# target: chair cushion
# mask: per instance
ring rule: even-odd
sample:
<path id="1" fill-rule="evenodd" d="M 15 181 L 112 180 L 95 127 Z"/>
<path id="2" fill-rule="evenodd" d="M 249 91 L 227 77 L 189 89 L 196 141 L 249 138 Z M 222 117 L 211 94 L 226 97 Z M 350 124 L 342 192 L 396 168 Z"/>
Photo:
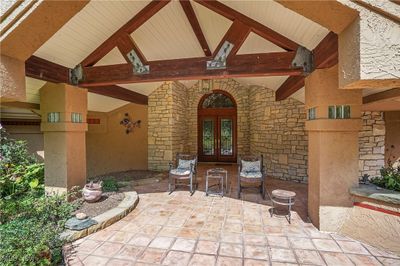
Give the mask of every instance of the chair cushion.
<path id="1" fill-rule="evenodd" d="M 191 160 L 187 160 L 179 159 L 178 166 L 177 168 L 179 169 L 183 169 L 190 170 L 190 166 L 191 164 L 195 165 L 195 159 Z"/>
<path id="2" fill-rule="evenodd" d="M 259 171 L 241 171 L 240 175 L 241 177 L 250 178 L 262 178 L 262 173 Z"/>
<path id="3" fill-rule="evenodd" d="M 242 172 L 260 172 L 261 170 L 261 168 L 260 161 L 247 161 L 241 160 L 242 168 Z"/>
<path id="4" fill-rule="evenodd" d="M 176 168 L 178 169 L 173 169 L 169 172 L 173 175 L 182 176 L 186 176 L 190 174 L 190 169 L 184 169 Z"/>

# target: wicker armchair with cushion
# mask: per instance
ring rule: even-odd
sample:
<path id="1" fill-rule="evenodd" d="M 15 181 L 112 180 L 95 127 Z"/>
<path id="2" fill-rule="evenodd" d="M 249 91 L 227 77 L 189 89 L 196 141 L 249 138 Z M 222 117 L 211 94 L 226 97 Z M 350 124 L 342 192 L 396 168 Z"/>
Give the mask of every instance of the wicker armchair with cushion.
<path id="1" fill-rule="evenodd" d="M 261 194 L 264 199 L 265 197 L 265 173 L 263 163 L 263 155 L 258 156 L 250 155 L 245 156 L 238 157 L 238 197 L 239 199 L 241 194 L 242 188 L 242 183 L 246 183 L 259 184 Z"/>
<path id="2" fill-rule="evenodd" d="M 190 189 L 190 193 L 193 194 L 197 185 L 196 179 L 197 163 L 197 155 L 185 154 L 178 153 L 176 156 L 176 167 L 174 167 L 174 163 L 170 162 L 169 167 L 169 192 L 170 194 L 175 190 L 177 186 L 188 186 Z M 189 184 L 185 184 L 183 183 L 189 180 Z"/>

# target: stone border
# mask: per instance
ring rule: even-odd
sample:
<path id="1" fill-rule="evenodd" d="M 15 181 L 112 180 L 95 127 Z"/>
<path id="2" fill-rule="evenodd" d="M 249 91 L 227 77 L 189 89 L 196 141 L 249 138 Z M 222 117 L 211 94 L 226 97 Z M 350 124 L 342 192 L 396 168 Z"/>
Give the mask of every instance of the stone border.
<path id="1" fill-rule="evenodd" d="M 129 192 L 124 192 L 124 198 L 120 204 L 116 207 L 105 212 L 93 218 L 98 223 L 85 229 L 77 231 L 78 230 L 72 230 L 68 229 L 62 233 L 60 237 L 69 241 L 74 241 L 103 229 L 118 221 L 124 217 L 134 209 L 137 205 L 139 201 L 138 195 L 136 191 Z"/>
<path id="2" fill-rule="evenodd" d="M 374 200 L 378 200 L 384 202 L 392 204 L 400 205 L 400 192 L 398 192 L 382 188 L 380 189 L 375 188 L 378 186 L 372 184 L 366 185 L 361 184 L 359 187 L 355 187 L 350 189 L 350 194 L 361 197 L 369 198 Z"/>

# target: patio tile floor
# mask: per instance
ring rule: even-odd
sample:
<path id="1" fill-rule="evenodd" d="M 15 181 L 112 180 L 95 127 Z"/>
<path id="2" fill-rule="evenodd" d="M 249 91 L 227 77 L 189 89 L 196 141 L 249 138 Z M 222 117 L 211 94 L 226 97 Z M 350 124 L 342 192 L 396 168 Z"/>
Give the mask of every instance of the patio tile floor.
<path id="1" fill-rule="evenodd" d="M 166 192 L 167 184 L 166 180 L 156 184 L 137 187 L 140 199 L 137 208 L 120 221 L 103 230 L 74 242 L 70 253 L 67 257 L 68 265 L 238 265 L 342 265 L 400 265 L 400 258 L 394 255 L 340 235 L 320 232 L 306 220 L 306 186 L 299 184 L 277 180 L 269 180 L 267 184 L 269 192 L 274 186 L 296 191 L 297 195 L 295 208 L 292 213 L 292 223 L 288 224 L 285 218 L 276 216 L 271 217 L 269 213 L 270 201 L 261 199 L 257 192 L 250 189 L 244 193 L 253 195 L 240 200 L 235 198 L 235 177 L 231 177 L 230 193 L 225 197 L 213 196 L 205 196 L 202 184 L 192 197 L 187 190 L 175 191 L 170 195 Z M 244 200 L 250 197 L 252 201 Z"/>

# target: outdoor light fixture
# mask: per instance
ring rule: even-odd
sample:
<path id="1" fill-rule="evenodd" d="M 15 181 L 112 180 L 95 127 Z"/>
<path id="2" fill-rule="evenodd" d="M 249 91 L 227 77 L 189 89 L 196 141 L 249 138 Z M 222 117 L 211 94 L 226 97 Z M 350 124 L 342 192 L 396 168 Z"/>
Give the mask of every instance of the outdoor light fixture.
<path id="1" fill-rule="evenodd" d="M 120 125 L 122 125 L 126 128 L 125 129 L 126 134 L 128 134 L 133 131 L 134 128 L 136 127 L 140 128 L 141 120 L 138 120 L 134 122 L 131 119 L 128 113 L 125 113 L 125 117 L 120 121 Z"/>

